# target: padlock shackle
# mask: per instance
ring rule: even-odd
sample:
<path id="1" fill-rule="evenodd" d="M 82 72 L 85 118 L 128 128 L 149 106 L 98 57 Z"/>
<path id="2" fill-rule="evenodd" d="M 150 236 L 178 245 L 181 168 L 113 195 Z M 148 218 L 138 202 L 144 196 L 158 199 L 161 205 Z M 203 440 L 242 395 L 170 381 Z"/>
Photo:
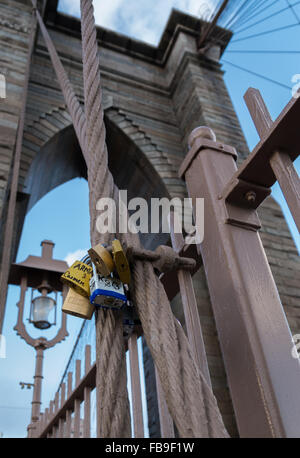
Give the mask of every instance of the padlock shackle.
<path id="1" fill-rule="evenodd" d="M 87 253 L 80 261 L 83 263 L 89 265 L 90 267 L 92 263 L 91 260 L 90 256 Z"/>

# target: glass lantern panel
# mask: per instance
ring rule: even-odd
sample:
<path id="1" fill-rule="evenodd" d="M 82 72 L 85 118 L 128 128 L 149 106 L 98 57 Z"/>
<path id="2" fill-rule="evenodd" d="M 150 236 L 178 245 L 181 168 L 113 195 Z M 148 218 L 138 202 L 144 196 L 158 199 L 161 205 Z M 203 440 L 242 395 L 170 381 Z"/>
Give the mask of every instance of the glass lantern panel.
<path id="1" fill-rule="evenodd" d="M 54 307 L 55 305 L 55 301 L 53 298 L 46 296 L 40 296 L 33 299 L 33 305 L 32 309 L 33 317 L 33 322 L 38 322 L 43 321 L 48 322 L 48 320 L 49 314 Z"/>

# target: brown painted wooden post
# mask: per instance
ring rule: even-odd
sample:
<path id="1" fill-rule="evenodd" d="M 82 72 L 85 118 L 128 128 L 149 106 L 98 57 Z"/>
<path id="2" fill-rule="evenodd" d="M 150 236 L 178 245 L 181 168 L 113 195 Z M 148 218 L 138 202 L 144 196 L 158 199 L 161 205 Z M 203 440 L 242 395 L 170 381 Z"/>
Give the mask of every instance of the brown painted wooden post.
<path id="1" fill-rule="evenodd" d="M 282 151 L 278 151 L 273 154 L 270 160 L 271 166 L 280 186 L 286 200 L 299 232 L 300 232 L 300 180 L 296 170 L 288 154 Z"/>
<path id="2" fill-rule="evenodd" d="M 54 415 L 54 401 L 51 400 L 49 406 L 49 418 L 51 421 Z M 49 434 L 49 438 L 55 438 L 54 432 L 55 432 L 53 427 Z"/>
<path id="3" fill-rule="evenodd" d="M 155 366 L 156 388 L 159 413 L 160 424 L 161 438 L 174 438 L 175 436 L 174 428 L 174 424 L 166 403 L 164 395 L 160 381 L 158 373 Z"/>
<path id="4" fill-rule="evenodd" d="M 65 434 L 66 439 L 67 438 L 71 438 L 71 434 L 72 418 L 72 412 L 71 410 L 67 410 L 66 415 Z M 68 399 L 71 395 L 72 391 L 72 372 L 70 372 L 69 374 L 68 372 L 67 383 L 67 395 Z"/>
<path id="5" fill-rule="evenodd" d="M 90 406 L 91 392 L 91 388 L 89 387 L 85 387 L 84 390 L 84 417 L 83 436 L 84 438 L 88 438 L 90 437 L 91 429 L 91 410 Z M 89 371 L 91 367 L 91 347 L 90 345 L 86 345 L 85 350 L 85 373 L 86 375 Z"/>
<path id="6" fill-rule="evenodd" d="M 205 235 L 200 247 L 229 384 L 240 435 L 244 437 L 300 437 L 300 399 L 299 395 L 300 377 L 299 361 L 292 356 L 293 341 L 273 277 L 258 233 L 260 225 L 255 209 L 251 208 L 247 201 L 247 196 L 242 195 L 240 205 L 229 204 L 223 197 L 223 193 L 237 170 L 235 162 L 236 154 L 234 148 L 216 142 L 214 133 L 209 128 L 197 128 L 190 136 L 190 150 L 180 169 L 180 176 L 185 178 L 190 197 L 194 199 L 198 197 L 205 199 Z"/>
<path id="7" fill-rule="evenodd" d="M 45 427 L 48 423 L 49 419 L 49 408 L 47 408 L 45 409 L 44 420 L 44 425 Z"/>
<path id="8" fill-rule="evenodd" d="M 270 158 L 270 164 L 286 200 L 297 227 L 300 233 L 300 180 L 289 154 L 284 151 L 277 150 L 273 152 L 273 154 Z M 259 90 L 253 88 L 249 88 L 244 96 L 245 101 L 257 131 L 261 139 L 265 136 L 272 127 L 273 121 Z"/>
<path id="9" fill-rule="evenodd" d="M 197 363 L 203 374 L 208 384 L 211 386 L 211 382 L 205 347 L 201 326 L 197 303 L 191 273 L 184 270 L 178 270 L 177 274 L 180 290 L 188 338 L 192 349 L 196 358 Z M 181 233 L 177 233 L 173 230 L 177 226 L 176 222 L 177 214 L 172 212 L 171 214 L 170 223 L 172 245 L 175 251 L 179 252 L 184 243 L 183 237 Z"/>
<path id="10" fill-rule="evenodd" d="M 65 422 L 64 418 L 60 418 L 59 421 L 58 432 L 58 436 L 59 438 L 63 438 L 64 436 L 64 432 Z M 64 404 L 65 400 L 65 393 L 66 387 L 65 383 L 62 383 L 61 387 L 60 396 L 60 407 L 61 409 Z"/>
<path id="11" fill-rule="evenodd" d="M 139 362 L 137 342 L 137 336 L 134 332 L 129 338 L 128 343 L 129 355 L 130 363 L 131 385 L 132 402 L 133 410 L 134 438 L 143 438 L 144 436 L 143 410 L 142 405 L 142 401 L 140 379 Z"/>
<path id="12" fill-rule="evenodd" d="M 41 432 L 42 432 L 43 420 L 44 415 L 45 414 L 41 413 L 39 419 L 37 423 L 37 427 L 35 435 L 35 437 L 39 437 Z"/>
<path id="13" fill-rule="evenodd" d="M 80 413 L 80 407 L 81 403 L 80 399 L 75 399 L 74 404 L 74 438 L 79 438 L 80 436 L 80 428 L 81 424 Z M 79 385 L 81 377 L 81 361 L 76 359 L 75 385 L 76 387 Z"/>
<path id="14" fill-rule="evenodd" d="M 59 392 L 56 392 L 54 402 L 54 416 L 56 415 L 59 409 Z M 54 427 L 53 425 L 53 437 L 58 438 L 59 430 L 59 426 L 57 423 Z"/>

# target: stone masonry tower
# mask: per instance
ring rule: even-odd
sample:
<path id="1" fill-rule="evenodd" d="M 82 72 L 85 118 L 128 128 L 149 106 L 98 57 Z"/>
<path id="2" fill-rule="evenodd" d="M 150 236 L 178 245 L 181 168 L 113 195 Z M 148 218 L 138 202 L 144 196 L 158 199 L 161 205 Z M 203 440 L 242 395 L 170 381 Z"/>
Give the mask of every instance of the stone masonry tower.
<path id="1" fill-rule="evenodd" d="M 185 185 L 178 177 L 178 168 L 187 152 L 187 137 L 195 126 L 207 125 L 215 131 L 217 139 L 236 148 L 241 159 L 245 158 L 249 152 L 238 120 L 223 80 L 221 64 L 209 52 L 200 55 L 197 50 L 197 39 L 203 23 L 198 19 L 173 9 L 157 48 L 104 28 L 98 27 L 99 49 L 101 53 L 102 79 L 110 168 L 120 189 L 128 189 L 128 197 L 183 197 L 187 196 Z M 19 178 L 12 251 L 13 258 L 16 254 L 26 212 L 41 198 L 57 186 L 75 177 L 86 177 L 86 168 L 65 103 L 54 73 L 43 38 L 38 31 L 30 68 L 28 95 Z M 30 0 L 0 0 L 0 73 L 6 77 L 7 98 L 0 100 L 0 192 L 1 236 L 0 253 L 3 248 L 3 240 L 16 143 L 16 137 L 22 106 L 22 95 L 26 77 L 25 73 L 32 20 Z M 300 264 L 296 249 L 279 206 L 270 197 L 262 207 L 259 215 L 263 225 L 261 235 L 292 333 L 300 333 Z M 230 394 L 204 273 L 200 271 L 194 279 L 213 388 L 227 429 L 232 436 L 238 435 Z M 44 20 L 79 99 L 83 100 L 82 70 L 79 20 L 56 11 L 58 0 L 47 0 L 43 10 Z M 149 408 L 149 427 L 151 436 L 159 435 L 151 359 L 146 346 L 144 350 Z M 232 35 L 225 30 L 218 44 L 221 55 Z M 151 237 L 143 239 L 145 245 L 152 248 L 167 239 Z M 181 305 L 176 299 L 173 304 L 175 313 L 184 325 Z"/>

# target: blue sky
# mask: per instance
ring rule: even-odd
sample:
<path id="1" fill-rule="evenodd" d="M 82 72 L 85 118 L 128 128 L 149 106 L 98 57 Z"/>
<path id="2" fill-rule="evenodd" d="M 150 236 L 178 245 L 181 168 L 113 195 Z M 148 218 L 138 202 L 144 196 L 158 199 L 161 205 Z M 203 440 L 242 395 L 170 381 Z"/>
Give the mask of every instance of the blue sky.
<path id="1" fill-rule="evenodd" d="M 223 65 L 226 83 L 250 149 L 254 147 L 258 141 L 258 137 L 243 100 L 243 96 L 249 86 L 259 88 L 274 120 L 291 97 L 291 90 L 272 83 L 236 68 L 225 62 L 229 62 L 261 74 L 292 88 L 292 75 L 300 73 L 299 54 L 239 54 L 231 51 L 260 50 L 300 50 L 299 41 L 300 26 L 285 31 L 234 42 L 236 39 L 298 22 L 293 12 L 289 9 L 279 15 L 248 30 L 235 36 L 223 57 Z M 38 202 L 27 215 L 22 235 L 17 261 L 23 261 L 29 254 L 40 255 L 40 242 L 44 239 L 52 239 L 55 243 L 54 256 L 58 259 L 65 259 L 78 250 L 86 249 L 89 245 L 88 187 L 85 180 L 76 179 L 54 190 Z M 27 346 L 13 331 L 17 315 L 16 303 L 19 297 L 19 288 L 9 287 L 4 334 L 7 340 L 7 358 L 0 360 L 1 373 L 0 408 L 0 433 L 3 432 L 5 437 L 21 437 L 25 435 L 30 413 L 32 391 L 19 389 L 19 381 L 31 382 L 34 370 L 34 350 Z M 94 0 L 97 23 L 101 25 L 150 43 L 157 44 L 172 7 L 197 15 L 201 0 L 114 0 L 106 1 Z M 68 323 L 70 337 L 55 348 L 45 352 L 44 374 L 46 382 L 43 387 L 43 408 L 47 406 L 55 391 L 67 361 L 79 328 L 82 322 L 78 319 L 70 317 Z M 275 184 L 273 194 L 283 208 L 297 244 L 300 250 L 299 236 L 286 209 L 279 187 Z M 79 0 L 60 0 L 60 10 L 79 16 Z M 268 15 L 287 6 L 287 0 L 279 0 L 269 11 Z M 300 16 L 300 5 L 296 5 L 295 12 Z M 299 160 L 296 165 L 299 171 L 300 165 Z M 255 20 L 265 17 L 266 13 Z"/>

